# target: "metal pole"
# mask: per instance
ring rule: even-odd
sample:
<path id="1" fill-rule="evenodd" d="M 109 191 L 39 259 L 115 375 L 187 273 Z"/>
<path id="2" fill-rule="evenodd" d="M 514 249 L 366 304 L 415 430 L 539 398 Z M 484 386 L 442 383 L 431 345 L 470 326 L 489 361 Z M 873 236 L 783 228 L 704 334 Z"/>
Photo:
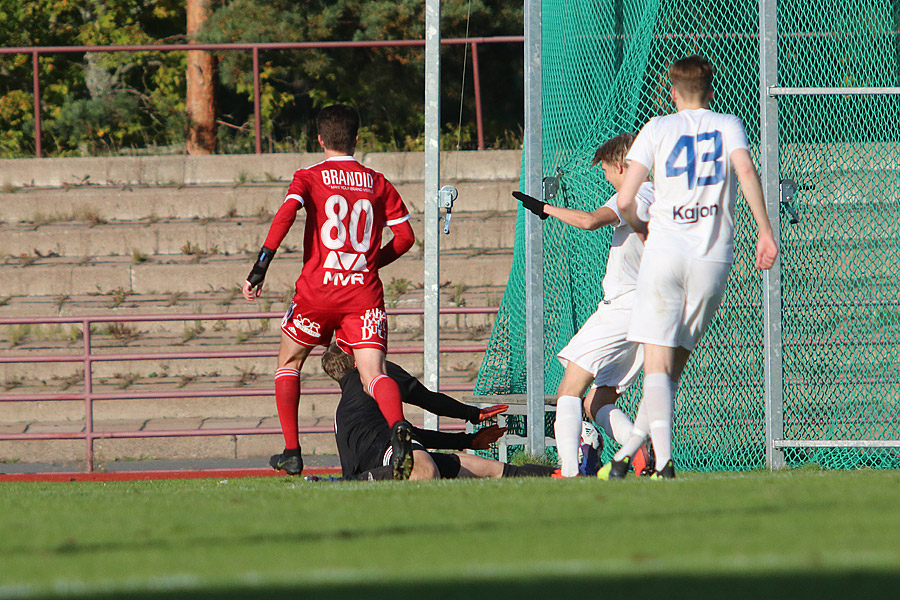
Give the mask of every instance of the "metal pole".
<path id="1" fill-rule="evenodd" d="M 424 232 L 424 375 L 426 387 L 437 392 L 439 388 L 439 273 L 440 269 L 439 252 L 440 248 L 438 195 L 440 176 L 440 25 L 441 16 L 440 0 L 426 0 L 425 13 L 425 123 Z M 438 416 L 426 412 L 424 416 L 424 427 L 432 429 L 438 429 Z"/>
<path id="2" fill-rule="evenodd" d="M 255 141 L 255 154 L 262 154 L 261 123 L 260 90 L 259 75 L 259 48 L 254 46 L 252 50 L 253 64 L 254 105 Z"/>
<path id="3" fill-rule="evenodd" d="M 91 354 L 91 323 L 88 319 L 82 320 L 83 334 L 83 365 L 85 412 L 86 458 L 85 472 L 93 472 L 93 411 L 92 365 Z"/>
<path id="4" fill-rule="evenodd" d="M 778 84 L 777 0 L 760 0 L 759 8 L 760 46 L 760 165 L 767 210 L 776 240 L 780 246 L 780 175 L 778 105 L 776 98 L 768 94 L 768 89 Z M 784 464 L 784 452 L 774 444 L 783 438 L 783 354 L 781 321 L 782 299 L 781 261 L 779 257 L 773 268 L 763 273 L 763 290 L 765 375 L 764 386 L 765 396 L 766 464 L 772 470 L 782 468 Z"/>
<path id="5" fill-rule="evenodd" d="M 484 138 L 482 108 L 479 70 L 478 53 L 478 43 L 471 43 L 475 102 L 477 134 L 478 138 L 478 150 L 485 150 Z"/>
<path id="6" fill-rule="evenodd" d="M 35 141 L 35 151 L 36 157 L 40 158 L 42 155 L 40 101 L 39 63 L 39 52 L 32 52 L 33 72 L 33 85 L 34 107 Z"/>
<path id="7" fill-rule="evenodd" d="M 768 96 L 807 96 L 858 95 L 900 95 L 900 87 L 784 87 L 772 86 L 767 89 Z"/>
<path id="8" fill-rule="evenodd" d="M 544 309 L 542 248 L 543 242 L 542 220 L 528 211 L 524 211 L 525 225 L 525 259 L 526 299 L 525 323 L 526 331 L 527 433 L 527 450 L 533 454 L 540 454 L 545 450 L 544 417 L 544 336 L 543 317 Z M 523 192 L 535 197 L 542 197 L 542 77 L 541 0 L 526 0 L 524 8 L 524 28 L 525 38 L 524 49 L 525 125 L 523 151 Z"/>

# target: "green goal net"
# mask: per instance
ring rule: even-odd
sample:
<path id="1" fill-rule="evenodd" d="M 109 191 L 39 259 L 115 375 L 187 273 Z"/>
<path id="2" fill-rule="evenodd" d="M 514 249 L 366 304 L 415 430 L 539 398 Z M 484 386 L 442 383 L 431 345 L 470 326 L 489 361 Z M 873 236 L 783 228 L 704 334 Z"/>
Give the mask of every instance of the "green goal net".
<path id="1" fill-rule="evenodd" d="M 900 96 L 805 96 L 779 99 L 781 176 L 798 182 L 793 207 L 801 216 L 797 224 L 782 210 L 783 309 L 780 315 L 783 331 L 785 439 L 900 439 L 900 142 Z M 593 211 L 613 193 L 599 169 L 589 165 L 597 145 L 622 131 L 636 131 L 652 116 L 672 112 L 666 72 L 671 61 L 694 52 L 708 57 L 716 66 L 714 110 L 736 114 L 743 119 L 754 155 L 758 156 L 760 133 L 759 5 L 756 1 L 713 2 L 709 0 L 544 0 L 543 5 L 543 176 L 560 176 L 562 191 L 554 203 Z M 747 205 L 739 197 L 736 218 L 736 257 L 722 306 L 687 367 L 676 399 L 675 458 L 681 468 L 699 470 L 746 470 L 765 466 L 764 371 L 762 276 L 753 269 L 755 230 Z M 900 3 L 862 0 L 780 0 L 778 11 L 779 77 L 781 86 L 900 86 Z M 599 303 L 611 231 L 584 232 L 549 219 L 544 222 L 545 355 L 546 393 L 554 393 L 563 372 L 555 356 Z M 520 209 L 513 267 L 476 387 L 477 394 L 524 393 L 525 297 L 523 214 Z M 788 464 L 814 462 L 826 467 L 900 467 L 900 453 L 895 449 L 822 448 L 786 450 Z M 633 417 L 641 386 L 633 386 L 619 402 Z M 524 435 L 524 422 L 511 422 L 511 430 Z M 616 447 L 607 439 L 604 460 Z"/>

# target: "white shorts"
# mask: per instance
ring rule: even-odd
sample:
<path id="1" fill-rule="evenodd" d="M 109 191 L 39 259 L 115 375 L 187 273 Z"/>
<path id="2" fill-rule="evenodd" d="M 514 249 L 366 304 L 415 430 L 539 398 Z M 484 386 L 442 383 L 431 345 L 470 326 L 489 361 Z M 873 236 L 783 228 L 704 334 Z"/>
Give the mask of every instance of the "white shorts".
<path id="1" fill-rule="evenodd" d="M 640 372 L 643 361 L 643 353 L 639 345 L 626 340 L 635 294 L 632 290 L 611 301 L 604 301 L 572 338 L 569 343 L 556 355 L 565 368 L 570 361 L 596 377 L 594 387 L 616 387 L 619 394 L 633 383 Z"/>
<path id="2" fill-rule="evenodd" d="M 631 341 L 674 348 L 679 346 L 692 351 L 716 312 L 724 295 L 731 263 L 700 260 L 667 251 L 645 249 L 638 277 L 632 320 L 626 338 Z"/>

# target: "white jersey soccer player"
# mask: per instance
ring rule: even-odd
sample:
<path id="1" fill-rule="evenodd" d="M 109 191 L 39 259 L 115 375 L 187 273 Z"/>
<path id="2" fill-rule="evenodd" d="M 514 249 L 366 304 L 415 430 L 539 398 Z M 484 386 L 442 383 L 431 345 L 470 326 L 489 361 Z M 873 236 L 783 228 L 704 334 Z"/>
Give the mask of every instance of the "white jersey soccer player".
<path id="1" fill-rule="evenodd" d="M 622 218 L 618 208 L 616 194 L 603 206 L 615 212 L 617 221 L 612 224 L 614 228 L 603 282 L 604 298 L 593 313 L 557 356 L 566 370 L 571 362 L 593 376 L 593 388 L 609 389 L 609 394 L 616 397 L 630 387 L 641 371 L 643 356 L 640 345 L 626 339 L 635 297 L 635 290 L 644 247 L 642 240 Z M 580 397 L 563 394 L 558 398 L 555 431 L 562 478 L 579 475 L 578 450 L 581 436 L 582 402 Z M 631 436 L 632 421 L 613 403 L 587 407 L 587 412 L 616 442 L 623 443 Z M 654 201 L 654 188 L 649 181 L 640 186 L 636 197 L 638 216 L 644 221 L 648 220 L 650 208 Z"/>
<path id="2" fill-rule="evenodd" d="M 656 454 L 655 477 L 674 478 L 672 456 L 672 424 L 675 389 L 685 363 L 722 301 L 733 256 L 735 173 L 759 228 L 756 268 L 771 268 L 778 251 L 766 214 L 761 185 L 750 155 L 743 125 L 736 116 L 712 112 L 707 108 L 712 97 L 712 64 L 697 55 L 675 62 L 669 72 L 677 114 L 652 118 L 642 129 L 627 155 L 628 167 L 618 199 L 623 217 L 638 228 L 642 225 L 635 212 L 634 197 L 640 182 L 652 171 L 657 197 L 650 211 L 649 231 L 641 265 L 628 340 L 644 345 L 644 392 L 631 437 L 599 473 L 601 479 L 623 477 L 633 454 L 650 434 Z"/>
<path id="3" fill-rule="evenodd" d="M 639 346 L 625 340 L 643 248 L 642 242 L 620 215 L 615 195 L 601 207 L 591 212 L 548 205 L 530 197 L 514 193 L 528 209 L 543 218 L 551 216 L 580 229 L 593 230 L 603 226 L 613 226 L 614 230 L 603 283 L 604 297 L 597 310 L 583 325 L 557 356 L 566 369 L 558 388 L 555 434 L 560 461 L 559 477 L 594 474 L 599 465 L 587 460 L 579 464 L 578 453 L 582 430 L 582 409 L 602 427 L 610 437 L 621 443 L 631 437 L 632 421 L 614 405 L 620 393 L 632 383 L 640 372 L 642 357 Z M 601 164 L 606 178 L 615 189 L 619 191 L 625 172 L 625 156 L 635 137 L 632 133 L 622 133 L 603 143 L 594 156 L 593 164 Z M 644 181 L 637 190 L 637 206 L 642 218 L 646 220 L 654 196 L 652 184 Z M 595 390 L 582 401 L 582 397 L 593 381 Z"/>
<path id="4" fill-rule="evenodd" d="M 644 245 L 632 228 L 622 219 L 617 206 L 617 193 L 604 206 L 616 213 L 617 222 L 612 224 L 613 232 L 603 284 L 604 297 L 594 312 L 565 347 L 557 355 L 564 368 L 571 361 L 595 376 L 594 386 L 615 386 L 620 393 L 633 383 L 640 371 L 643 356 L 638 345 L 626 340 Z M 654 200 L 654 190 L 651 182 L 645 182 L 640 187 L 636 198 L 639 218 L 645 221 L 649 219 L 649 210 Z"/>
<path id="5" fill-rule="evenodd" d="M 646 280 L 636 302 L 635 313 L 641 317 L 632 322 L 628 338 L 635 342 L 692 350 L 720 304 L 733 258 L 735 180 L 728 157 L 736 150 L 748 151 L 747 138 L 742 124 L 737 117 L 700 108 L 652 119 L 641 131 L 626 158 L 653 170 L 658 200 L 650 210 L 650 233 L 647 238 L 641 277 Z M 683 268 L 682 277 L 673 277 L 675 268 Z"/>

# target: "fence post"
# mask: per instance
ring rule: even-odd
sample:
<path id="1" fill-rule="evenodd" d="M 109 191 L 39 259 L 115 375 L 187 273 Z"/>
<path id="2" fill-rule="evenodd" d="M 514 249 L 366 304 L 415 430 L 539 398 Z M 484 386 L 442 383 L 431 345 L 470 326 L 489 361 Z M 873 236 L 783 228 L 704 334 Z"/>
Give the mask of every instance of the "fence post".
<path id="1" fill-rule="evenodd" d="M 759 157 L 767 211 L 776 241 L 780 245 L 780 171 L 778 109 L 777 99 L 769 94 L 769 88 L 778 84 L 777 0 L 761 0 L 759 6 L 760 54 L 760 134 Z M 766 466 L 773 470 L 784 467 L 784 452 L 775 446 L 775 441 L 783 439 L 783 350 L 781 321 L 782 301 L 781 256 L 772 268 L 763 274 L 764 373 Z"/>
<path id="2" fill-rule="evenodd" d="M 39 52 L 36 50 L 32 52 L 33 74 L 34 119 L 35 129 L 35 153 L 38 158 L 42 156 L 40 102 L 39 62 Z"/>
<path id="3" fill-rule="evenodd" d="M 425 99 L 424 204 L 424 315 L 423 319 L 424 349 L 424 370 L 425 386 L 434 391 L 439 391 L 440 358 L 439 353 L 440 327 L 440 244 L 438 190 L 440 186 L 440 108 L 441 38 L 440 29 L 441 11 L 440 0 L 427 0 L 425 4 Z M 423 423 L 425 428 L 438 430 L 439 426 L 439 416 L 426 411 Z"/>
<path id="4" fill-rule="evenodd" d="M 478 150 L 485 150 L 483 125 L 482 108 L 478 55 L 478 42 L 471 42 L 474 87 L 476 116 L 476 120 L 478 143 Z"/>
<path id="5" fill-rule="evenodd" d="M 93 472 L 93 423 L 92 404 L 93 400 L 92 379 L 91 340 L 90 321 L 86 319 L 82 321 L 83 333 L 84 358 L 83 365 L 85 409 L 85 429 L 86 451 L 86 464 L 85 468 L 86 472 Z"/>
<path id="6" fill-rule="evenodd" d="M 254 105 L 255 143 L 255 154 L 262 154 L 261 123 L 260 92 L 259 71 L 259 47 L 254 45 L 252 50 L 253 62 Z"/>
<path id="7" fill-rule="evenodd" d="M 525 319 L 526 339 L 527 449 L 531 454 L 543 454 L 545 449 L 545 413 L 544 338 L 543 243 L 542 219 L 524 210 L 525 228 L 525 272 L 526 286 L 525 293 L 526 309 Z M 525 0 L 525 25 L 524 62 L 525 83 L 525 128 L 523 150 L 523 192 L 542 199 L 542 179 L 543 175 L 542 158 L 542 57 L 541 0 Z"/>

